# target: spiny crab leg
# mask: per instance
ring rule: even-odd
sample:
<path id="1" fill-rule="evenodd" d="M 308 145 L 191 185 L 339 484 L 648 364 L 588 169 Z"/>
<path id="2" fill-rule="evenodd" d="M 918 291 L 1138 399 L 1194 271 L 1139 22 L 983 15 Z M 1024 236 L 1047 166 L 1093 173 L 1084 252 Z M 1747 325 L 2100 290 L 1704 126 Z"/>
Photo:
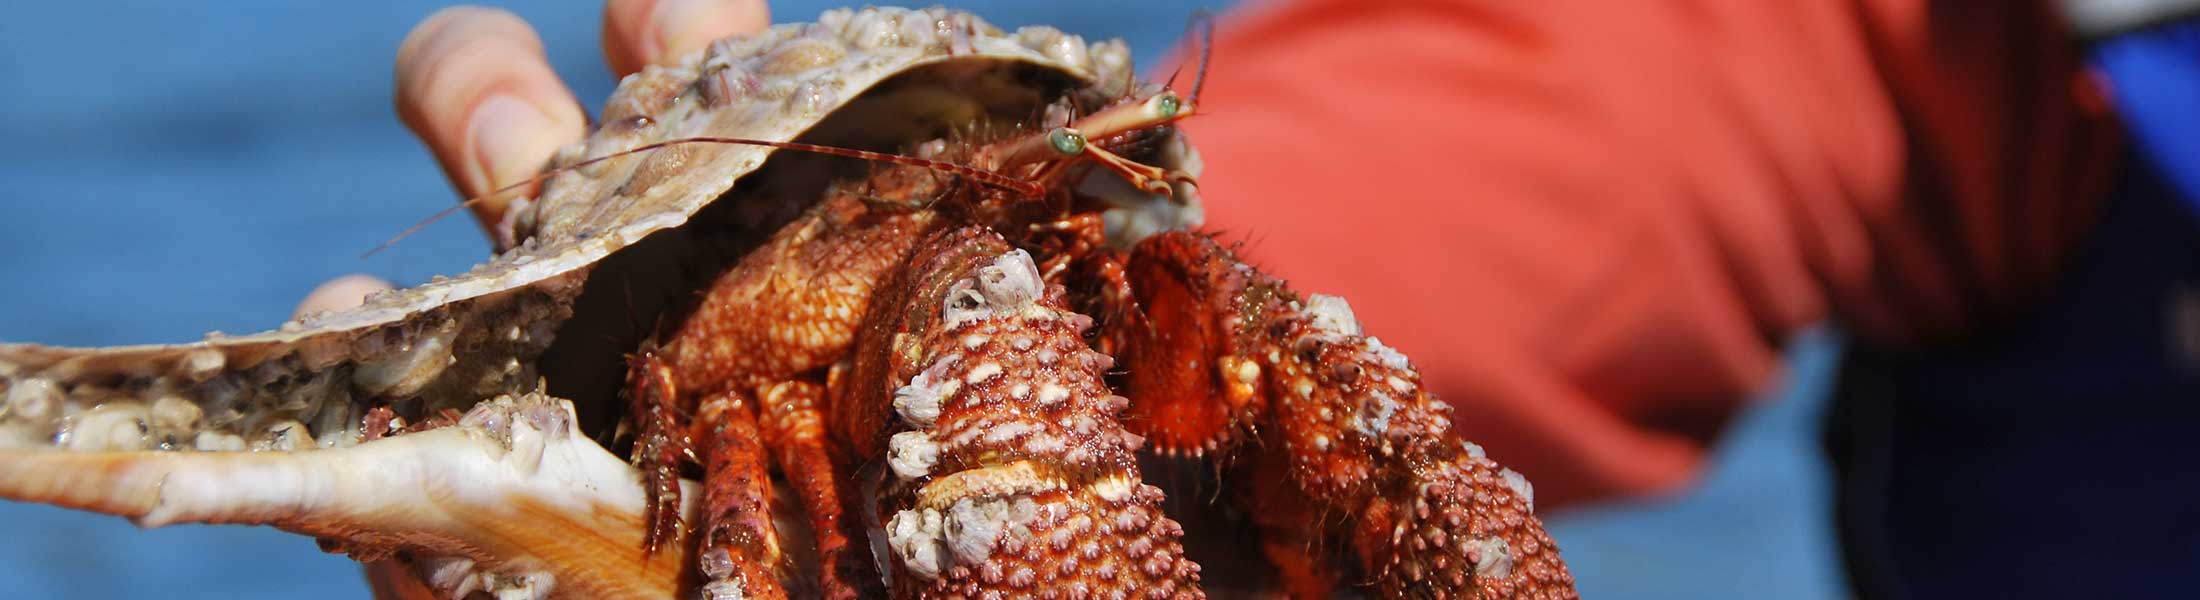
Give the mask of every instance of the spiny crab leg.
<path id="1" fill-rule="evenodd" d="M 501 598 L 669 598 L 678 590 L 687 552 L 642 553 L 644 494 L 636 471 L 577 431 L 570 403 L 538 394 L 500 397 L 472 408 L 457 425 L 386 438 L 346 448 L 283 452 L 110 452 L 0 451 L 0 498 L 44 503 L 126 517 L 147 528 L 178 523 L 261 524 L 331 540 L 358 553 L 377 554 L 400 550 L 426 559 L 427 578 L 457 597 L 469 590 L 489 591 Z"/>

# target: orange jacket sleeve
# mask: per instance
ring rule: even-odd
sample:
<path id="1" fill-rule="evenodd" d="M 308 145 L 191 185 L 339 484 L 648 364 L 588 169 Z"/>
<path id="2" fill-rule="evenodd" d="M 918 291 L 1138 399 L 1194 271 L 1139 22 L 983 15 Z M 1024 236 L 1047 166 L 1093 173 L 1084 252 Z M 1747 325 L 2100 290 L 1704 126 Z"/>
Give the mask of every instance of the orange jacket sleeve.
<path id="1" fill-rule="evenodd" d="M 1836 317 L 1868 343 L 1924 344 L 1961 334 L 2019 307 L 2046 282 L 2098 204 L 2115 140 L 2102 110 L 2083 101 L 2074 51 L 2046 7 L 1981 3 L 1974 9 L 1909 0 L 1782 2 L 1723 0 L 1652 2 L 1453 0 L 1303 0 L 1255 6 L 1221 21 L 1198 115 L 1185 126 L 1203 153 L 1210 225 L 1248 241 L 1250 257 L 1303 290 L 1344 295 L 1373 334 L 1413 356 L 1431 386 L 1457 406 L 1456 421 L 1498 459 L 1529 474 L 1546 504 L 1670 488 L 1687 481 L 1730 414 L 1777 373 L 1782 342 L 1801 328 Z"/>

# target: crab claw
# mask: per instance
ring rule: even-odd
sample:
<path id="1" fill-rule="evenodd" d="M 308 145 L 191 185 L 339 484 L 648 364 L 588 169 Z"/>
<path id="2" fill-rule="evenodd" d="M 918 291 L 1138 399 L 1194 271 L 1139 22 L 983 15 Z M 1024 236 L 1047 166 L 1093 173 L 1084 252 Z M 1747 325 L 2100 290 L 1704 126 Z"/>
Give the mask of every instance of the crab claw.
<path id="1" fill-rule="evenodd" d="M 636 471 L 577 431 L 570 402 L 532 393 L 482 402 L 452 426 L 392 437 L 345 448 L 282 452 L 110 452 L 0 451 L 0 498 L 44 503 L 126 517 L 147 528 L 176 523 L 261 524 L 329 540 L 361 557 L 403 551 L 419 558 L 425 578 L 455 597 L 480 589 L 507 598 L 665 598 L 677 591 L 687 552 L 642 553 L 645 496 Z"/>
<path id="2" fill-rule="evenodd" d="M 1195 454 L 1228 447 L 1247 514 L 1263 535 L 1263 552 L 1277 568 L 1284 591 L 1296 597 L 1324 597 L 1349 577 L 1342 554 L 1354 556 L 1365 587 L 1374 597 L 1578 598 L 1571 575 L 1533 509 L 1533 492 L 1525 477 L 1492 461 L 1453 427 L 1447 404 L 1423 389 L 1419 372 L 1403 354 L 1365 333 L 1343 298 L 1293 292 L 1280 280 L 1262 273 L 1209 236 L 1171 231 L 1143 241 L 1124 265 L 1124 276 L 1140 305 L 1139 320 L 1117 326 L 1103 338 L 1124 349 L 1130 405 L 1125 422 L 1162 452 Z"/>

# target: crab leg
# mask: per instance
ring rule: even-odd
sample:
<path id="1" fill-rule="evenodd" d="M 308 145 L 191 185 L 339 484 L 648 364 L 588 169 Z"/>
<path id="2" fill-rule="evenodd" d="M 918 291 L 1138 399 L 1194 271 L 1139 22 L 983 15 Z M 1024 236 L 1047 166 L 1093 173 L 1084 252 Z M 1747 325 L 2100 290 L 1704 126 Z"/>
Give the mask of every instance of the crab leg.
<path id="1" fill-rule="evenodd" d="M 630 357 L 626 397 L 637 431 L 631 455 L 634 466 L 641 471 L 642 481 L 650 499 L 644 517 L 648 526 L 643 547 L 645 553 L 654 554 L 664 547 L 679 542 L 681 528 L 676 510 L 682 499 L 678 483 L 681 460 L 696 461 L 692 442 L 681 428 L 679 418 L 678 389 L 669 365 L 650 348 L 645 348 Z"/>
<path id="2" fill-rule="evenodd" d="M 878 581 L 865 558 L 857 555 L 855 541 L 864 539 L 860 520 L 851 519 L 845 507 L 854 506 L 855 488 L 845 484 L 847 470 L 828 447 L 822 410 L 824 391 L 816 384 L 800 380 L 774 385 L 765 392 L 761 409 L 767 412 L 761 420 L 767 442 L 774 448 L 779 468 L 803 503 L 817 546 L 820 577 L 819 597 L 835 600 L 851 599 L 875 594 Z"/>
<path id="3" fill-rule="evenodd" d="M 1133 419 L 1158 447 L 1192 453 L 1240 444 L 1256 428 L 1262 441 L 1246 469 L 1281 476 L 1251 477 L 1258 500 L 1274 504 L 1303 499 L 1305 507 L 1275 506 L 1266 515 L 1306 513 L 1350 516 L 1351 524 L 1323 532 L 1302 519 L 1264 519 L 1271 557 L 1277 557 L 1294 595 L 1320 595 L 1325 574 L 1301 569 L 1309 538 L 1348 541 L 1362 573 L 1382 597 L 1401 597 L 1436 590 L 1467 597 L 1572 597 L 1572 579 L 1532 510 L 1532 491 L 1523 477 L 1496 464 L 1450 429 L 1449 406 L 1422 390 L 1419 376 L 1404 356 L 1363 333 L 1342 299 L 1318 295 L 1303 298 L 1239 260 L 1207 236 L 1177 232 L 1152 237 L 1137 248 L 1127 268 L 1129 280 L 1143 307 L 1144 320 L 1108 333 L 1126 347 Z"/>
<path id="4" fill-rule="evenodd" d="M 1259 532 L 1262 556 L 1274 566 L 1279 590 L 1293 598 L 1329 598 L 1342 582 L 1347 555 L 1321 525 L 1327 516 L 1321 507 L 1305 501 L 1291 483 L 1290 458 L 1278 452 L 1255 452 L 1247 455 L 1232 474 L 1230 491 Z"/>
<path id="5" fill-rule="evenodd" d="M 774 387 L 821 372 L 845 354 L 870 298 L 872 283 L 900 261 L 936 216 L 929 212 L 876 207 L 848 188 L 840 188 L 717 277 L 662 342 L 645 348 L 630 359 L 625 393 L 637 434 L 633 458 L 646 477 L 651 504 L 649 550 L 674 541 L 682 528 L 676 514 L 663 508 L 680 505 L 682 494 L 674 482 L 683 464 L 701 462 L 706 471 L 706 534 L 699 567 L 719 591 L 740 587 L 746 595 L 781 594 L 781 554 L 768 519 L 769 469 L 774 453 L 805 501 L 840 495 L 819 492 L 836 484 L 819 442 L 763 445 L 766 439 L 800 439 L 803 432 L 775 427 L 783 416 L 812 412 L 797 404 L 819 392 L 785 393 Z M 825 572 L 821 590 L 850 589 L 849 576 L 862 570 L 839 557 L 850 543 L 845 524 L 817 531 L 821 559 L 842 566 Z M 814 522 L 838 522 L 839 506 L 807 505 Z"/>
<path id="6" fill-rule="evenodd" d="M 702 538 L 698 556 L 703 574 L 710 580 L 703 586 L 703 598 L 710 600 L 745 598 L 773 599 L 787 597 L 779 582 L 783 556 L 769 510 L 772 485 L 764 441 L 754 415 L 754 402 L 738 391 L 728 391 L 711 396 L 699 406 L 692 438 L 699 444 L 705 469 Z"/>
<path id="7" fill-rule="evenodd" d="M 0 498 L 44 503 L 126 517 L 147 528 L 176 523 L 261 524 L 328 539 L 364 555 L 408 554 L 439 557 L 448 594 L 487 581 L 520 598 L 664 598 L 676 593 L 686 553 L 666 552 L 646 556 L 636 551 L 644 536 L 644 492 L 634 470 L 577 431 L 569 403 L 537 394 L 501 397 L 473 408 L 454 426 L 386 438 L 345 448 L 282 452 L 112 452 L 0 451 Z M 494 577 L 473 577 L 476 570 L 494 573 Z"/>
<path id="8" fill-rule="evenodd" d="M 1138 481 L 1134 453 L 1139 443 L 1113 419 L 1126 401 L 1110 392 L 1100 377 L 1113 360 L 1086 347 L 1081 336 L 1092 320 L 1067 310 L 1061 286 L 1046 286 L 1030 256 L 988 230 L 974 227 L 943 233 L 921 244 L 906 267 L 884 291 L 860 338 L 847 393 L 837 394 L 831 408 L 845 437 L 874 444 L 884 436 L 890 476 L 878 495 L 896 596 L 937 597 L 1029 596 L 1048 590 L 1082 590 L 1094 597 L 1200 598 L 1198 567 L 1183 556 L 1180 526 L 1160 513 L 1161 490 Z"/>

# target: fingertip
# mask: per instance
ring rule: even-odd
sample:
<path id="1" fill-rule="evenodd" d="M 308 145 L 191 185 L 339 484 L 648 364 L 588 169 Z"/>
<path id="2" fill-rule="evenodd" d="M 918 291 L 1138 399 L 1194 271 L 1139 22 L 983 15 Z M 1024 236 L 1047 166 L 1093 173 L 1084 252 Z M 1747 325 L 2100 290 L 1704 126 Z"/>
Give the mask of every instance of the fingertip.
<path id="1" fill-rule="evenodd" d="M 617 76 L 621 77 L 638 71 L 650 64 L 662 64 L 700 50 L 713 41 L 728 36 L 759 31 L 769 26 L 769 11 L 765 0 L 610 0 L 606 3 L 603 39 L 607 62 Z"/>
<path id="2" fill-rule="evenodd" d="M 393 285 L 379 278 L 362 274 L 352 274 L 337 278 L 322 284 L 310 292 L 295 310 L 292 318 L 298 318 L 311 314 L 351 308 L 364 304 L 367 297 L 383 291 L 394 289 Z"/>
<path id="3" fill-rule="evenodd" d="M 402 121 L 429 147 L 458 191 L 469 199 L 532 176 L 561 146 L 580 140 L 587 123 L 579 105 L 549 66 L 539 36 L 517 15 L 498 9 L 462 5 L 441 10 L 415 27 L 400 46 L 396 69 L 396 108 Z M 491 201 L 473 206 L 475 215 L 487 228 L 501 222 L 507 203 Z"/>
<path id="4" fill-rule="evenodd" d="M 760 31 L 769 26 L 769 14 L 765 0 L 659 0 L 660 5 L 653 15 L 661 48 L 656 61 L 661 62 L 670 61 L 700 51 L 716 40 L 730 36 Z"/>
<path id="5" fill-rule="evenodd" d="M 437 111 L 443 106 L 433 102 L 449 90 L 453 71 L 470 65 L 451 63 L 470 62 L 477 55 L 491 53 L 538 57 L 544 55 L 540 39 L 521 18 L 505 10 L 487 7 L 460 5 L 439 10 L 415 26 L 400 44 L 395 67 L 396 104 L 401 120 L 423 135 L 451 116 Z"/>

